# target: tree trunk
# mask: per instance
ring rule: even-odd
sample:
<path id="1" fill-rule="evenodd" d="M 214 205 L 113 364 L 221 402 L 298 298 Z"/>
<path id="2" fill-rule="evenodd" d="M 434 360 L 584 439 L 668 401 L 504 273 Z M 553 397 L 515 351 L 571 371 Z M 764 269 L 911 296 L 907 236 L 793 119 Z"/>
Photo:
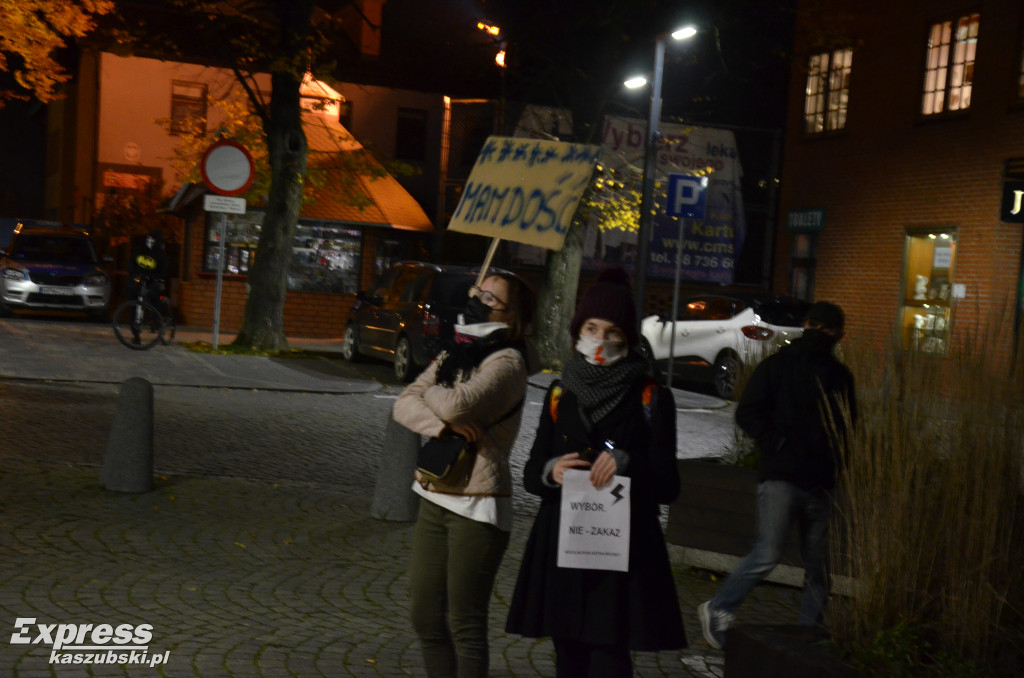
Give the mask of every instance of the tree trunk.
<path id="1" fill-rule="evenodd" d="M 266 133 L 271 173 L 268 202 L 254 261 L 248 272 L 248 292 L 242 328 L 233 344 L 271 352 L 287 351 L 288 345 L 284 330 L 284 307 L 287 290 L 287 277 L 292 255 L 292 244 L 302 204 L 303 186 L 307 171 L 307 143 L 302 124 L 300 89 L 303 73 L 297 61 L 291 68 L 275 71 L 272 75 L 271 99 L 264 127 Z M 304 38 L 309 33 L 313 4 L 310 0 L 284 0 L 278 3 L 285 54 L 305 54 Z"/>
<path id="2" fill-rule="evenodd" d="M 562 250 L 548 252 L 545 270 L 545 277 L 538 295 L 536 326 L 536 347 L 542 368 L 560 371 L 572 353 L 573 345 L 569 332 L 569 324 L 575 311 L 576 299 L 582 260 L 583 238 L 584 229 L 581 223 L 574 219 L 567 233 Z"/>

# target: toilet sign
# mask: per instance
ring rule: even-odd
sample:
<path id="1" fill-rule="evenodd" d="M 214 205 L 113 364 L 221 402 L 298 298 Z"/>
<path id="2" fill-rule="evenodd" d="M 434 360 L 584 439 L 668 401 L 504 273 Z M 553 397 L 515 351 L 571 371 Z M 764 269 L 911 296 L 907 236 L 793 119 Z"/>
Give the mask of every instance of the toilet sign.
<path id="1" fill-rule="evenodd" d="M 669 177 L 666 212 L 668 216 L 695 219 L 704 219 L 706 212 L 708 177 L 674 173 L 669 173 Z"/>

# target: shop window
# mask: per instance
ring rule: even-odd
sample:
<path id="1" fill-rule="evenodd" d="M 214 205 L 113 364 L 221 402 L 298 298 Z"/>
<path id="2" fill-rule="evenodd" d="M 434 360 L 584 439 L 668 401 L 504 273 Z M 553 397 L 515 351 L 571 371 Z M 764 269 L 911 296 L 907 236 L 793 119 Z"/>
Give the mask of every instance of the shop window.
<path id="1" fill-rule="evenodd" d="M 808 301 L 813 301 L 817 245 L 817 232 L 793 232 L 792 237 L 790 289 L 790 295 Z"/>
<path id="2" fill-rule="evenodd" d="M 288 290 L 337 293 L 353 293 L 358 291 L 362 234 L 358 231 L 325 225 L 321 222 L 301 223 L 297 224 L 293 247 L 293 255 L 288 274 Z M 263 216 L 262 212 L 251 211 L 244 215 L 227 215 L 224 263 L 224 273 L 229 274 L 246 275 L 254 260 Z M 220 215 L 210 215 L 207 220 L 203 270 L 211 274 L 217 270 L 219 254 Z"/>
<path id="3" fill-rule="evenodd" d="M 956 252 L 956 231 L 950 228 L 908 232 L 906 239 L 902 311 L 899 316 L 903 348 L 931 354 L 944 355 L 948 352 L 952 318 L 951 314 L 952 302 L 955 295 L 954 276 Z"/>
<path id="4" fill-rule="evenodd" d="M 974 77 L 974 66 L 979 32 L 980 14 L 971 14 L 957 19 L 933 24 L 929 32 L 926 57 L 926 66 L 922 112 L 924 116 L 969 109 Z"/>
<path id="5" fill-rule="evenodd" d="M 852 66 L 852 49 L 841 49 L 810 56 L 809 60 L 804 111 L 805 133 L 814 134 L 843 129 L 846 123 L 849 91 L 849 83 Z"/>
<path id="6" fill-rule="evenodd" d="M 185 82 L 174 80 L 172 84 L 171 113 L 171 123 L 170 128 L 171 134 L 179 134 L 193 131 L 204 132 L 206 128 L 207 104 L 207 86 L 202 83 Z"/>
<path id="7" fill-rule="evenodd" d="M 399 160 L 418 162 L 426 161 L 427 113 L 425 110 L 418 109 L 400 108 L 398 114 L 395 148 L 395 158 Z"/>

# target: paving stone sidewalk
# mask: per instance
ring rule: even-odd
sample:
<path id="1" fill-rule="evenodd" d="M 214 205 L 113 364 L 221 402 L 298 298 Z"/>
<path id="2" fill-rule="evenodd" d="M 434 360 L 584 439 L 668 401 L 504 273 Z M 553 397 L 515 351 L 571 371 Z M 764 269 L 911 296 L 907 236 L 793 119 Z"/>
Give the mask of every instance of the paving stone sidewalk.
<path id="1" fill-rule="evenodd" d="M 137 495 L 114 494 L 99 486 L 100 457 L 108 422 L 96 422 L 96 412 L 110 412 L 117 379 L 102 380 L 124 357 L 92 346 L 98 328 L 82 330 L 74 368 L 56 344 L 34 336 L 23 325 L 0 322 L 0 397 L 7 408 L 0 463 L 0 614 L 9 634 L 0 641 L 0 676 L 424 676 L 418 650 L 408 619 L 408 563 L 412 524 L 375 520 L 369 512 L 382 423 L 393 390 L 357 380 L 339 386 L 317 368 L 255 359 L 244 365 L 207 355 L 196 370 L 212 383 L 195 386 L 171 383 L 157 389 L 159 429 L 181 449 L 176 463 L 158 467 L 154 491 Z M 152 625 L 147 660 L 160 654 L 166 665 L 52 665 L 47 645 L 10 643 L 18 618 L 38 624 Z M 513 540 L 501 567 L 491 610 L 492 676 L 554 676 L 551 642 L 508 636 L 502 629 L 533 510 L 531 503 L 518 500 Z M 683 567 L 680 548 L 672 546 L 677 588 L 691 645 L 687 651 L 636 654 L 637 676 L 723 676 L 723 655 L 703 644 L 694 608 L 717 588 L 712 574 Z M 793 619 L 799 592 L 786 587 L 762 586 L 740 610 L 739 622 L 776 622 Z M 140 362 L 159 377 L 161 360 L 172 366 L 188 361 L 178 346 Z M 45 441 L 53 455 L 33 457 L 32 438 Z M 308 441 L 324 429 L 331 433 L 320 450 Z M 223 431 L 217 415 L 240 420 L 232 430 Z M 32 411 L 49 407 L 49 420 L 32 420 Z M 332 459 L 331 471 L 318 474 L 314 465 Z M 331 439 L 346 442 L 328 450 Z M 15 424 L 33 425 L 34 434 Z"/>

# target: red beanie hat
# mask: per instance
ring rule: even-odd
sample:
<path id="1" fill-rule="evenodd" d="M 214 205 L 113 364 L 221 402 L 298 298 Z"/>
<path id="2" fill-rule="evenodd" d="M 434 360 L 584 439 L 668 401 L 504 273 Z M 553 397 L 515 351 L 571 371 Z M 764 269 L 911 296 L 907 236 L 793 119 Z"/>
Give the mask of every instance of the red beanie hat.
<path id="1" fill-rule="evenodd" d="M 600 318 L 611 322 L 623 330 L 630 347 L 637 346 L 639 342 L 637 327 L 637 315 L 628 273 L 624 269 L 616 267 L 604 270 L 598 277 L 594 285 L 589 288 L 582 298 L 571 321 L 569 328 L 570 334 L 574 341 L 578 338 L 581 326 L 588 318 Z"/>

